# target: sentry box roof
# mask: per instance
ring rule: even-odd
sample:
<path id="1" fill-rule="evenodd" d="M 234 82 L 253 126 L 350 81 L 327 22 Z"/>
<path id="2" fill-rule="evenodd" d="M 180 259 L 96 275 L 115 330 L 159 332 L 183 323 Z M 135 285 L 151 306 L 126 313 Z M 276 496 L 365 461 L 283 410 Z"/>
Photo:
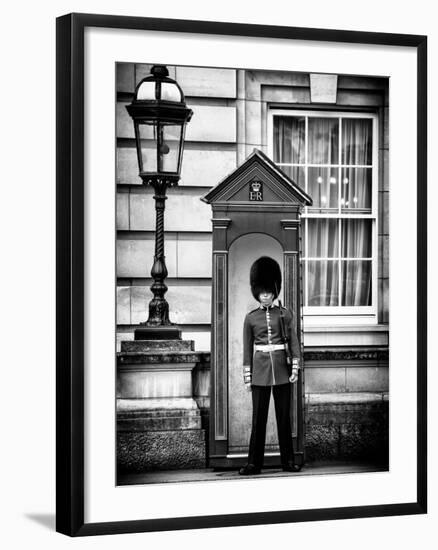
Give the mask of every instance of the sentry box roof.
<path id="1" fill-rule="evenodd" d="M 312 198 L 306 193 L 266 155 L 258 149 L 254 150 L 245 162 L 205 194 L 200 200 L 208 204 L 217 203 L 257 204 L 256 201 L 249 200 L 248 191 L 248 184 L 258 182 L 263 183 L 263 199 L 258 204 L 289 204 L 304 206 L 312 206 Z"/>

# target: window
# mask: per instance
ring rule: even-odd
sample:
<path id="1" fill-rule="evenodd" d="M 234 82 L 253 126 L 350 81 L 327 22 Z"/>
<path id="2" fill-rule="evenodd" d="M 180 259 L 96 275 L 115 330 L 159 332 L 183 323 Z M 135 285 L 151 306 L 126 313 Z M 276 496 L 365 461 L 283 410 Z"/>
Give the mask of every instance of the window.
<path id="1" fill-rule="evenodd" d="M 329 315 L 376 317 L 377 247 L 377 117 L 372 114 L 321 112 L 272 111 L 270 119 L 271 134 L 270 155 L 280 168 L 313 198 L 313 206 L 305 208 L 303 213 L 302 250 L 303 303 L 305 315 L 325 316 Z"/>

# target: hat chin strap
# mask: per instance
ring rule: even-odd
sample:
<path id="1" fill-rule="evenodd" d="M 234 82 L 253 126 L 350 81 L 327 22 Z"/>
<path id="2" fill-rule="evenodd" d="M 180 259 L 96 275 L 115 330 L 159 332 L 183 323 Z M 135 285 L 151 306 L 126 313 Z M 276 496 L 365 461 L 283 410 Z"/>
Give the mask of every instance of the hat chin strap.
<path id="1" fill-rule="evenodd" d="M 273 298 L 269 303 L 269 304 L 266 305 L 261 302 L 260 303 L 261 307 L 265 309 L 269 308 L 275 305 L 274 303 L 276 299 L 277 298 Z"/>

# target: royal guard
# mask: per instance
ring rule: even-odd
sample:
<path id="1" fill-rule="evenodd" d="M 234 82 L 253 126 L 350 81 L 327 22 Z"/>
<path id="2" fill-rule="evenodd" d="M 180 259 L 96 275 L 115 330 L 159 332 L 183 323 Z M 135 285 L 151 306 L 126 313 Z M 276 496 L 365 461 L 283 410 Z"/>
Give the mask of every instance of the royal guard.
<path id="1" fill-rule="evenodd" d="M 277 261 L 264 255 L 254 262 L 250 271 L 250 283 L 252 294 L 260 305 L 245 316 L 243 331 L 243 377 L 246 390 L 252 393 L 252 424 L 247 465 L 239 470 L 239 475 L 252 475 L 259 474 L 263 466 L 267 419 L 271 392 L 271 387 L 273 392 L 282 470 L 288 472 L 297 472 L 302 468 L 294 462 L 294 455 L 291 430 L 290 412 L 291 404 L 291 384 L 297 383 L 299 370 L 302 363 L 301 350 L 297 335 L 295 318 L 290 310 L 274 303 L 278 297 L 281 286 L 281 271 Z"/>

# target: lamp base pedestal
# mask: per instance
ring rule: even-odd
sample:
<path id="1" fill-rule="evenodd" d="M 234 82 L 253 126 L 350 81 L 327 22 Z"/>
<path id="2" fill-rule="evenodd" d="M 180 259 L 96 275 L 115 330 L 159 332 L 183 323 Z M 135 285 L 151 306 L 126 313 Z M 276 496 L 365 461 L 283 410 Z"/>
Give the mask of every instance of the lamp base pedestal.
<path id="1" fill-rule="evenodd" d="M 134 340 L 182 340 L 181 331 L 177 326 L 159 326 L 155 327 L 147 326 L 142 326 L 134 329 Z"/>
<path id="2" fill-rule="evenodd" d="M 147 340 L 121 341 L 121 350 L 117 355 L 117 465 L 119 473 L 140 472 L 159 470 L 206 468 L 206 437 L 201 410 L 194 396 L 193 370 L 197 367 L 201 367 L 205 359 L 205 353 L 195 351 L 193 340 L 176 340 L 151 339 Z"/>

